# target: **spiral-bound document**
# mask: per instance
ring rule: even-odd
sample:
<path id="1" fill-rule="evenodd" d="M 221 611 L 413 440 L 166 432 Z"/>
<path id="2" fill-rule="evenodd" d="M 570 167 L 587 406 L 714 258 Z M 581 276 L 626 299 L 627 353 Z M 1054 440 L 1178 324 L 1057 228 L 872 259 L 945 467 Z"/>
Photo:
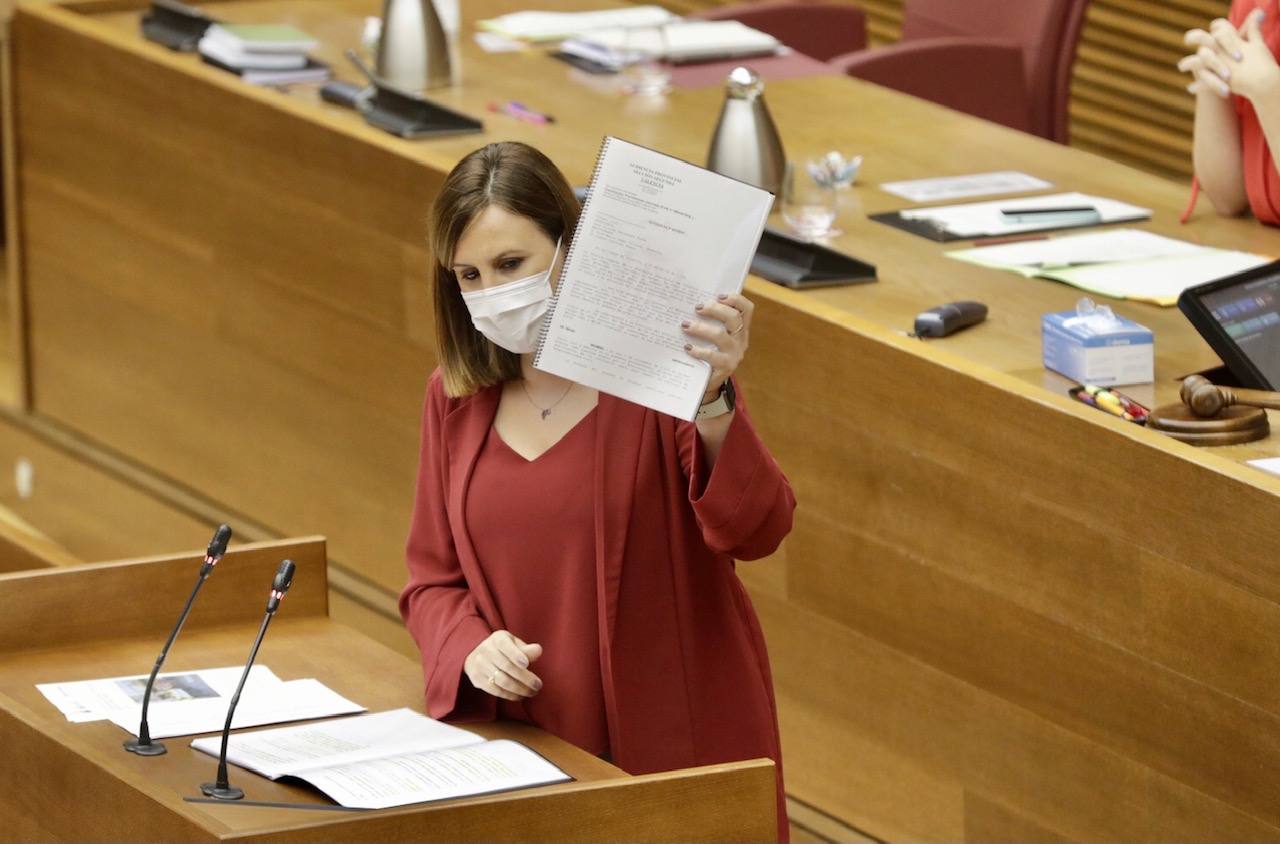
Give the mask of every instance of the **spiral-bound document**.
<path id="1" fill-rule="evenodd" d="M 615 137 L 606 137 L 533 363 L 537 368 L 688 421 L 694 418 L 711 375 L 709 365 L 688 355 L 683 346 L 692 340 L 681 330 L 681 321 L 697 319 L 694 306 L 719 294 L 740 292 L 772 202 L 771 193 Z"/>

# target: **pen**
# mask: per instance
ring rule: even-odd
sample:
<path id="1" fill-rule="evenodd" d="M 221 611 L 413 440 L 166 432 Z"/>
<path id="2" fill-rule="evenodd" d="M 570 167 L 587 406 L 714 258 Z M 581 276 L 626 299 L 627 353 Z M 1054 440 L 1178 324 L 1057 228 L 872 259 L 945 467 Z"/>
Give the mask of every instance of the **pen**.
<path id="1" fill-rule="evenodd" d="M 1064 214 L 1097 212 L 1096 208 L 1092 206 L 1071 206 L 1069 207 L 1043 207 L 1019 208 L 1001 209 L 1001 213 L 1006 216 L 1021 215 L 1033 216 L 1043 214 Z"/>
<path id="2" fill-rule="evenodd" d="M 514 101 L 503 104 L 492 102 L 488 103 L 488 110 L 495 113 L 502 113 L 522 121 L 538 125 L 544 125 L 555 122 L 555 118 L 531 110 Z"/>
<path id="3" fill-rule="evenodd" d="M 523 114 L 528 116 L 536 122 L 545 123 L 552 123 L 556 122 L 554 117 L 534 110 L 517 101 L 512 101 L 508 104 L 519 111 Z"/>
<path id="4" fill-rule="evenodd" d="M 1048 235 L 1028 235 L 1026 236 L 998 237 L 978 238 L 973 241 L 974 246 L 990 246 L 1033 241 L 1049 240 Z"/>
<path id="5" fill-rule="evenodd" d="M 1083 385 L 1068 389 L 1068 396 L 1110 414 L 1141 425 L 1146 423 L 1149 413 L 1147 408 L 1119 392 L 1094 385 Z"/>

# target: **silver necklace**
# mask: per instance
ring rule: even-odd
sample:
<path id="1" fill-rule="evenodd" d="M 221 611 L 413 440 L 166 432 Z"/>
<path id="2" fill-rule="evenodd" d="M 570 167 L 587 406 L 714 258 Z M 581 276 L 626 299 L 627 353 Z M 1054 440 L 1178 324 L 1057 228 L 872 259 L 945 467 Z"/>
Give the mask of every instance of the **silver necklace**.
<path id="1" fill-rule="evenodd" d="M 540 411 L 542 420 L 546 420 L 556 406 L 564 400 L 575 385 L 572 381 L 569 386 L 561 396 L 553 403 L 547 407 L 543 407 L 534 400 L 528 389 L 526 381 L 522 378 L 520 383 L 528 401 L 536 408 Z"/>

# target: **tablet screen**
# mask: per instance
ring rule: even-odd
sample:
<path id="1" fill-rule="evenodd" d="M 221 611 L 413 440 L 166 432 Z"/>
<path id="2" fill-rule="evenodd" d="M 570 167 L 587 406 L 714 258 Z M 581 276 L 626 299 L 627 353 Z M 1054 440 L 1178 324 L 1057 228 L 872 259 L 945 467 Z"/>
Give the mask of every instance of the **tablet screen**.
<path id="1" fill-rule="evenodd" d="M 1200 300 L 1203 306 L 1240 351 L 1272 385 L 1280 385 L 1280 273 L 1273 272 L 1252 280 L 1202 294 Z"/>

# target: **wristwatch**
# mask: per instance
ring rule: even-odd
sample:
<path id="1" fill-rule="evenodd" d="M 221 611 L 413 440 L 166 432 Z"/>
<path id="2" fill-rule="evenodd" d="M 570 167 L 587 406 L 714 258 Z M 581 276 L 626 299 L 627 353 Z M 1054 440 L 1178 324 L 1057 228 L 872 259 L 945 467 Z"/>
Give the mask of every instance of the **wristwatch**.
<path id="1" fill-rule="evenodd" d="M 699 421 L 718 417 L 733 411 L 736 405 L 736 395 L 732 380 L 726 379 L 721 386 L 718 396 L 710 402 L 701 405 L 694 420 Z"/>

